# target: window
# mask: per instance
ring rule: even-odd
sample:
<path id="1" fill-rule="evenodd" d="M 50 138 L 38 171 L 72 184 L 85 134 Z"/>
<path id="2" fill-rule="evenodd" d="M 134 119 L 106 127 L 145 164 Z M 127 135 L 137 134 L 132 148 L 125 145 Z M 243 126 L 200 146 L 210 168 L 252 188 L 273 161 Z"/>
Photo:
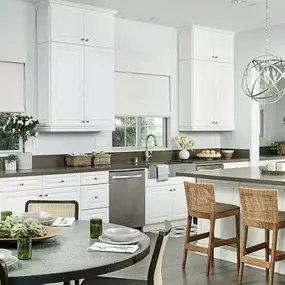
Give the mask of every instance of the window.
<path id="1" fill-rule="evenodd" d="M 138 148 L 145 147 L 145 142 L 147 135 L 152 134 L 156 137 L 157 147 L 167 147 L 167 118 L 137 117 L 115 117 L 115 129 L 112 140 L 113 147 Z"/>
<path id="2" fill-rule="evenodd" d="M 7 135 L 2 129 L 5 124 L 7 119 L 11 114 L 5 113 L 0 113 L 0 151 L 18 150 L 19 148 L 19 141 L 17 137 L 12 135 Z"/>

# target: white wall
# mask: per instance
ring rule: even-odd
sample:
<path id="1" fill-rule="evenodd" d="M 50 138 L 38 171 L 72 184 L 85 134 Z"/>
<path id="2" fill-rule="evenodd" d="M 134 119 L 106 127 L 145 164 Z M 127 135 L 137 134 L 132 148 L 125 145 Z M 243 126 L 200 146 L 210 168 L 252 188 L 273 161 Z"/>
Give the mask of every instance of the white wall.
<path id="1" fill-rule="evenodd" d="M 171 123 L 170 134 L 171 138 L 179 134 L 178 127 L 177 58 L 177 31 L 173 28 L 126 20 L 117 18 L 115 22 L 115 45 L 116 67 L 119 70 L 125 70 L 158 74 L 166 74 L 171 76 Z M 15 0 L 0 0 L 0 60 L 26 61 L 26 104 L 27 113 L 32 115 L 37 116 L 37 58 L 36 35 L 36 17 L 35 8 L 31 3 L 27 3 Z M 112 142 L 111 132 L 102 132 L 100 133 L 40 133 L 39 137 L 28 145 L 28 150 L 32 150 L 33 154 L 51 154 L 77 152 L 89 152 L 93 150 L 101 150 L 110 151 Z M 219 133 L 187 133 L 186 135 L 196 139 L 196 148 L 207 147 L 220 147 L 220 137 Z"/>

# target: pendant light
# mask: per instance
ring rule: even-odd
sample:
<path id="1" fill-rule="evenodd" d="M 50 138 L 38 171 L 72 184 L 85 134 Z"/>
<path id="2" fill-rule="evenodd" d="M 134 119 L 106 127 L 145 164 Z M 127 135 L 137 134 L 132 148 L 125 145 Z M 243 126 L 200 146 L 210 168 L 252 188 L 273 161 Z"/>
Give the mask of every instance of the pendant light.
<path id="1" fill-rule="evenodd" d="M 242 88 L 245 94 L 253 100 L 257 101 L 263 104 L 267 104 L 277 102 L 285 93 L 285 63 L 283 59 L 268 52 L 268 0 L 266 0 L 266 24 L 265 31 L 266 49 L 265 54 L 254 58 L 247 66 L 244 72 L 242 80 Z"/>

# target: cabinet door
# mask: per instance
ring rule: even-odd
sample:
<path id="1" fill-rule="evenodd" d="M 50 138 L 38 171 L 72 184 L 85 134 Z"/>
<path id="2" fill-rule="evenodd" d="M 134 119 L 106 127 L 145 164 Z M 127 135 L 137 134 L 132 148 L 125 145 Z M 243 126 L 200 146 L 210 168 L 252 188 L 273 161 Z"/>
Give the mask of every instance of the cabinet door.
<path id="1" fill-rule="evenodd" d="M 85 115 L 86 127 L 97 127 L 101 129 L 112 129 L 114 124 L 114 54 L 113 50 L 92 48 L 87 46 L 85 49 Z"/>
<path id="2" fill-rule="evenodd" d="M 219 63 L 215 63 L 216 69 L 215 75 L 216 77 L 216 86 L 214 89 L 216 90 L 217 94 L 216 104 L 218 104 L 217 111 L 214 117 L 214 121 L 217 122 L 216 127 L 217 129 L 226 130 L 234 130 L 234 72 L 233 65 L 224 63 Z"/>
<path id="3" fill-rule="evenodd" d="M 37 200 L 42 199 L 42 190 L 40 189 L 38 190 L 30 190 L 26 191 L 24 190 L 19 192 L 1 193 L 0 196 L 0 202 L 1 206 L 0 207 L 1 211 L 3 211 L 7 210 L 12 211 L 13 215 L 21 215 L 24 211 L 25 213 L 25 203 L 30 200 Z"/>
<path id="4" fill-rule="evenodd" d="M 43 198 L 46 200 L 74 200 L 78 202 L 79 204 L 80 200 L 80 186 L 77 186 L 73 187 L 66 187 L 62 188 L 44 189 L 43 192 Z"/>
<path id="5" fill-rule="evenodd" d="M 192 58 L 196 59 L 213 60 L 214 54 L 213 40 L 212 36 L 212 32 L 200 29 L 197 29 L 193 31 L 194 35 L 193 36 L 193 41 L 194 45 L 192 45 L 194 53 Z"/>
<path id="6" fill-rule="evenodd" d="M 77 8 L 61 5 L 51 5 L 51 41 L 75 44 L 83 44 L 83 10 Z"/>
<path id="7" fill-rule="evenodd" d="M 171 187 L 167 186 L 159 186 L 155 187 L 150 187 L 146 188 L 146 224 L 152 224 L 164 222 L 164 220 L 169 219 L 170 219 L 170 191 Z"/>
<path id="8" fill-rule="evenodd" d="M 183 185 L 184 184 L 172 187 L 172 191 L 170 197 L 170 204 L 171 212 L 170 217 L 171 215 L 171 220 L 176 220 L 187 219 L 188 211 L 186 200 L 185 191 Z"/>
<path id="9" fill-rule="evenodd" d="M 108 207 L 109 205 L 109 184 L 103 184 L 101 185 L 95 185 L 81 186 L 81 208 L 82 210 L 86 210 L 94 208 L 99 208 Z"/>
<path id="10" fill-rule="evenodd" d="M 212 37 L 213 41 L 214 49 L 214 56 L 215 56 L 214 60 L 217 61 L 227 63 L 233 63 L 234 61 L 234 39 L 233 35 L 227 34 L 217 33 L 213 33 Z"/>
<path id="11" fill-rule="evenodd" d="M 81 211 L 80 218 L 80 220 L 83 220 L 90 221 L 91 218 L 100 218 L 102 219 L 104 223 L 109 223 L 109 208 L 101 208 L 99 209 L 85 210 Z"/>
<path id="12" fill-rule="evenodd" d="M 193 80 L 194 88 L 192 96 L 194 104 L 192 110 L 194 113 L 194 124 L 193 128 L 208 129 L 212 129 L 216 127 L 214 119 L 214 115 L 217 110 L 217 96 L 215 90 L 216 83 L 215 74 L 215 63 L 210 61 L 194 60 L 194 67 L 193 74 L 195 75 Z"/>
<path id="13" fill-rule="evenodd" d="M 52 43 L 51 56 L 51 70 L 52 98 L 53 112 L 52 114 L 54 126 L 68 126 L 72 127 L 77 126 L 84 126 L 84 116 L 83 69 L 83 46 L 69 45 L 56 43 Z"/>
<path id="14" fill-rule="evenodd" d="M 84 13 L 84 31 L 85 45 L 96 47 L 103 47 L 114 48 L 114 16 L 111 14 L 102 12 L 90 11 L 86 10 Z"/>

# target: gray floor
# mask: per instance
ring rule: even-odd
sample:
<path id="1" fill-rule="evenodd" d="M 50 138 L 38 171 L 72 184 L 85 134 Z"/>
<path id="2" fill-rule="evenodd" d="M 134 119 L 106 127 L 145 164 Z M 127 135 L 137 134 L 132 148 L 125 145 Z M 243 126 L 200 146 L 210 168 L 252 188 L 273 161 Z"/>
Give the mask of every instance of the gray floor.
<path id="1" fill-rule="evenodd" d="M 190 284 L 203 285 L 214 285 L 221 284 L 234 285 L 238 284 L 238 277 L 236 264 L 223 261 L 216 259 L 211 275 L 207 278 L 205 275 L 206 257 L 195 254 L 189 253 L 187 266 L 185 272 L 181 268 L 182 251 L 184 239 L 180 238 L 176 239 L 170 238 L 165 252 L 163 268 L 163 273 L 164 285 L 186 285 Z M 127 277 L 137 279 L 146 279 L 151 254 L 146 259 L 135 265 L 127 269 L 110 274 L 109 276 L 122 277 Z M 265 271 L 254 269 L 249 267 L 245 267 L 244 280 L 244 284 L 254 284 L 263 285 L 267 284 L 265 276 Z M 275 281 L 275 285 L 285 284 L 285 276 L 276 274 Z M 152 248 L 155 241 L 155 234 L 150 235 L 152 242 Z"/>

